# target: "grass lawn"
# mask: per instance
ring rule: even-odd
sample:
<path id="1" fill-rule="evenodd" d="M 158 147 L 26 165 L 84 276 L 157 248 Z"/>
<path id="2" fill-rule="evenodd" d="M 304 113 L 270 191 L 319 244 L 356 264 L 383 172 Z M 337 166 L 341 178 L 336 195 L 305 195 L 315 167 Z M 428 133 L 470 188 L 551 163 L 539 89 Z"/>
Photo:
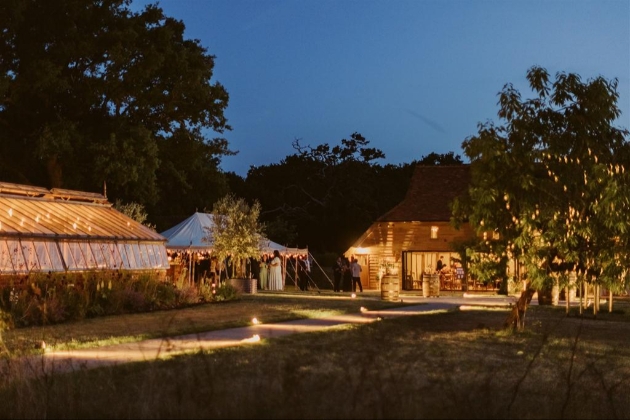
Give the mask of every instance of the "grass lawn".
<path id="1" fill-rule="evenodd" d="M 0 341 L 0 356 L 8 354 L 12 356 L 36 352 L 43 340 L 49 349 L 63 349 L 100 346 L 144 339 L 208 331 L 250 325 L 252 318 L 256 317 L 267 323 L 303 318 L 321 317 L 345 313 L 356 312 L 369 301 L 369 309 L 380 309 L 403 305 L 399 303 L 381 301 L 378 292 L 367 292 L 352 300 L 349 293 L 337 293 L 323 291 L 274 294 L 263 292 L 242 295 L 240 300 L 221 303 L 204 304 L 184 309 L 112 316 L 100 317 L 62 324 L 15 329 L 6 331 L 0 336 L 4 342 L 4 349 Z"/>
<path id="2" fill-rule="evenodd" d="M 603 311 L 596 319 L 588 312 L 580 317 L 574 310 L 568 317 L 563 308 L 531 307 L 527 314 L 526 330 L 518 334 L 502 329 L 507 312 L 471 310 L 393 318 L 369 324 L 341 327 L 319 332 L 298 334 L 252 344 L 153 361 L 47 377 L 29 381 L 15 378 L 0 389 L 0 416 L 10 418 L 310 418 L 630 418 L 630 310 L 627 303 L 621 303 L 611 315 Z M 307 309 L 294 298 L 274 298 L 278 307 L 299 311 L 341 311 L 345 309 L 327 307 L 326 299 Z"/>

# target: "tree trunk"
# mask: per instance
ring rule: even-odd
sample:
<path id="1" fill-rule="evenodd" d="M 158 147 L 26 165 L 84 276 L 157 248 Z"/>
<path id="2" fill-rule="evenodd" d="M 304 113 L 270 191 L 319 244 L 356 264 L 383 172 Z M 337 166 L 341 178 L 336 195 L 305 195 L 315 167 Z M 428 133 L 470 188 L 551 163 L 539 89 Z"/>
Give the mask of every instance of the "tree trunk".
<path id="1" fill-rule="evenodd" d="M 505 327 L 514 330 L 522 331 L 524 328 L 525 314 L 527 310 L 528 305 L 531 301 L 536 291 L 528 286 L 521 294 L 518 300 L 512 309 L 505 322 Z"/>

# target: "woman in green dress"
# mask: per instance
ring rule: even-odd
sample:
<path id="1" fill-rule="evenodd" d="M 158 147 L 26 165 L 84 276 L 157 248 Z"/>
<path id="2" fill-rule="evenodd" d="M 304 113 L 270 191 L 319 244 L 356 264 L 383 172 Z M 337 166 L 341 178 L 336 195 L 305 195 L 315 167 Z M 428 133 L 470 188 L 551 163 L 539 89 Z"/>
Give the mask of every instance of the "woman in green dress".
<path id="1" fill-rule="evenodd" d="M 261 259 L 260 265 L 259 278 L 260 282 L 261 290 L 267 290 L 268 288 L 267 282 L 268 276 L 268 267 L 267 256 L 263 255 Z"/>

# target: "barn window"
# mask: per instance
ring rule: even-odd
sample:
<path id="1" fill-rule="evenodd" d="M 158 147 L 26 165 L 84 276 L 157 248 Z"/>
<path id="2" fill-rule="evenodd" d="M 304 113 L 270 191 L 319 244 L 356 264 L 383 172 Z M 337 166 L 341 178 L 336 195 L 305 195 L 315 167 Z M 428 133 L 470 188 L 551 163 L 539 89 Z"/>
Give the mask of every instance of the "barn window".
<path id="1" fill-rule="evenodd" d="M 437 239 L 438 237 L 438 229 L 440 229 L 436 226 L 432 226 L 431 229 L 431 239 Z"/>

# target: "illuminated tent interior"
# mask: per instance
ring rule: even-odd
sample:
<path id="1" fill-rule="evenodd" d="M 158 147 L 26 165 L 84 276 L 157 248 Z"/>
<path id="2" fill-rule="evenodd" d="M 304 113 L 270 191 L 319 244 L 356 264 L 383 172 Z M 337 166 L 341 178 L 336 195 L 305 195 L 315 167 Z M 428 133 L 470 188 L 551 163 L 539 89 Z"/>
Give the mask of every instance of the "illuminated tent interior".
<path id="1" fill-rule="evenodd" d="M 165 270 L 169 268 L 164 237 L 114 209 L 105 196 L 101 194 L 60 189 L 53 189 L 0 182 L 0 274 L 25 274 L 31 272 L 105 270 Z"/>
<path id="2" fill-rule="evenodd" d="M 161 233 L 167 240 L 166 247 L 168 252 L 194 251 L 201 252 L 212 252 L 212 237 L 210 229 L 213 227 L 213 214 L 196 212 L 191 216 L 175 226 Z M 281 245 L 267 239 L 263 238 L 261 245 L 261 252 L 264 254 L 271 254 L 277 249 L 282 256 L 293 256 L 308 257 L 308 249 L 290 248 Z"/>

